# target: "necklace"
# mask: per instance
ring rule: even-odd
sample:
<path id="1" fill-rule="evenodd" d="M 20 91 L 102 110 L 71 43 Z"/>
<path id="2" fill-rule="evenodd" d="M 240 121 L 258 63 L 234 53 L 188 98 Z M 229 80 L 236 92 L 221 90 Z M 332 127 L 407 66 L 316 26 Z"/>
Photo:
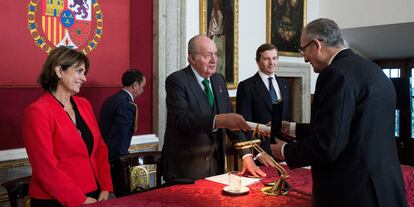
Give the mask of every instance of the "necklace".
<path id="1" fill-rule="evenodd" d="M 77 128 L 76 119 L 76 113 L 73 106 L 71 98 L 70 97 L 69 101 L 70 99 L 69 104 L 63 104 L 53 93 L 49 91 L 51 95 L 55 98 L 62 107 L 65 112 L 68 116 L 71 121 L 72 122 L 79 133 L 80 134 L 82 135 L 81 131 Z M 73 117 L 69 114 L 73 114 L 74 118 L 71 118 Z"/>
<path id="2" fill-rule="evenodd" d="M 64 108 L 65 112 L 67 113 L 71 120 L 74 125 L 76 126 L 76 114 L 72 107 L 68 108 Z M 71 116 L 72 115 L 74 116 Z"/>

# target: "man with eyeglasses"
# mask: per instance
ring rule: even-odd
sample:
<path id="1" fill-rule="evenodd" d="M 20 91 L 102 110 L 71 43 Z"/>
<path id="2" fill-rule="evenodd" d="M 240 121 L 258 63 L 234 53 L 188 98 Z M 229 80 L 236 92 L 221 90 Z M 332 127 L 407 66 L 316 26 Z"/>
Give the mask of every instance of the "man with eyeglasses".
<path id="1" fill-rule="evenodd" d="M 216 72 L 218 58 L 216 45 L 211 39 L 203 35 L 197 35 L 188 42 L 188 60 L 190 64 L 185 68 L 169 75 L 165 81 L 167 112 L 167 119 L 165 137 L 162 152 L 163 172 L 164 180 L 169 184 L 190 183 L 197 179 L 224 173 L 224 139 L 226 134 L 233 143 L 246 140 L 241 130 L 245 131 L 250 129 L 243 117 L 239 114 L 233 113 L 224 76 Z M 240 151 L 243 164 L 242 173 L 249 173 L 254 176 L 266 176 L 255 164 L 249 149 Z"/>
<path id="2" fill-rule="evenodd" d="M 313 206 L 331 207 L 401 206 L 407 206 L 404 190 L 404 185 L 395 144 L 394 129 L 396 98 L 395 89 L 390 81 L 376 64 L 354 53 L 346 48 L 338 25 L 330 19 L 316 19 L 304 27 L 300 40 L 301 52 L 305 61 L 311 64 L 315 72 L 319 73 L 312 105 L 311 123 L 307 124 L 282 122 L 282 132 L 296 137 L 296 142 L 290 143 L 278 141 L 273 152 L 279 159 L 285 159 L 289 168 L 296 168 L 311 165 L 313 181 Z"/>

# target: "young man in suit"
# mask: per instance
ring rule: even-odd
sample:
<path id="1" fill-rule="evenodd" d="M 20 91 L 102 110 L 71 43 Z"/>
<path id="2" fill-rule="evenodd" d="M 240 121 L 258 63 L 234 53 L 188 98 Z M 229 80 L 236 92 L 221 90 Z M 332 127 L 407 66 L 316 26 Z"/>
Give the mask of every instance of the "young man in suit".
<path id="1" fill-rule="evenodd" d="M 224 77 L 220 74 L 216 73 L 217 59 L 217 49 L 215 43 L 207 37 L 202 35 L 194 36 L 189 42 L 188 47 L 188 60 L 190 65 L 183 69 L 175 72 L 168 76 L 165 83 L 167 95 L 166 99 L 167 107 L 167 122 L 164 143 L 162 151 L 163 171 L 164 180 L 168 183 L 173 184 L 185 180 L 190 181 L 222 173 L 224 173 L 224 136 L 227 134 L 234 143 L 240 141 L 245 141 L 245 137 L 239 130 L 249 130 L 249 127 L 241 115 L 232 113 L 231 103 L 229 97 Z M 248 172 L 254 176 L 266 176 L 255 164 L 250 153 L 246 150 L 241 152 L 243 156 L 243 168 L 242 173 Z"/>
<path id="2" fill-rule="evenodd" d="M 278 56 L 278 50 L 273 44 L 268 43 L 260 45 L 256 52 L 256 62 L 260 70 L 253 76 L 239 83 L 237 91 L 237 99 L 236 106 L 237 112 L 241 115 L 248 121 L 264 124 L 269 123 L 272 119 L 272 105 L 283 99 L 282 105 L 283 109 L 282 113 L 273 115 L 281 117 L 281 120 L 291 120 L 290 115 L 290 89 L 287 81 L 276 76 L 275 72 L 277 68 Z M 267 154 L 272 155 L 271 144 L 275 143 L 274 138 L 263 138 L 260 145 L 265 151 Z M 252 133 L 247 131 L 246 135 L 250 140 L 252 137 Z M 274 165 L 271 163 L 265 163 L 265 165 Z M 259 155 L 258 160 L 262 159 Z"/>
<path id="3" fill-rule="evenodd" d="M 282 131 L 296 136 L 297 142 L 290 143 L 277 142 L 274 154 L 280 159 L 284 158 L 290 168 L 296 168 L 311 165 L 313 181 L 313 206 L 361 207 L 370 206 L 407 206 L 401 170 L 396 150 L 394 132 L 396 97 L 395 89 L 390 81 L 376 64 L 354 53 L 349 49 L 345 48 L 344 43 L 339 27 L 334 21 L 327 19 L 318 19 L 311 22 L 303 29 L 301 37 L 301 51 L 305 61 L 311 64 L 315 72 L 319 73 L 312 105 L 311 124 L 282 123 Z"/>
<path id="4" fill-rule="evenodd" d="M 123 86 L 122 90 L 111 96 L 104 102 L 100 112 L 99 123 L 102 135 L 107 145 L 109 153 L 109 159 L 111 166 L 111 171 L 114 187 L 114 192 L 118 197 L 120 190 L 120 184 L 118 172 L 115 170 L 117 167 L 119 157 L 128 154 L 128 149 L 130 145 L 131 139 L 136 129 L 137 109 L 134 99 L 143 92 L 146 80 L 142 73 L 136 69 L 130 69 L 123 73 L 122 78 L 122 82 Z"/>

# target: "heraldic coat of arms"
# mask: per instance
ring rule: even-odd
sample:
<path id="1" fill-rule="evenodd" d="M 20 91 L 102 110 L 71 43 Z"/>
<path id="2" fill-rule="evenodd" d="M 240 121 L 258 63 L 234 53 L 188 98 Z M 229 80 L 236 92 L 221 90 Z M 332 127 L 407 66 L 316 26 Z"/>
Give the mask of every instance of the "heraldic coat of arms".
<path id="1" fill-rule="evenodd" d="M 64 46 L 81 50 L 84 54 L 88 54 L 91 51 L 96 48 L 103 34 L 103 14 L 97 0 L 30 0 L 27 8 L 28 14 L 28 28 L 35 42 L 35 44 L 48 53 L 55 47 Z"/>

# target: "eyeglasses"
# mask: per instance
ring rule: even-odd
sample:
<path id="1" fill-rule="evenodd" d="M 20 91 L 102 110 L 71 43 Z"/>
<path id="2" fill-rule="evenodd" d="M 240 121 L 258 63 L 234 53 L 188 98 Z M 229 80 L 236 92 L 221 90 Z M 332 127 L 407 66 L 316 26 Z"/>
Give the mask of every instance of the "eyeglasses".
<path id="1" fill-rule="evenodd" d="M 319 41 L 324 41 L 321 39 L 314 39 L 310 41 L 304 46 L 299 48 L 299 53 L 302 55 L 304 55 L 304 52 L 305 48 L 306 48 L 311 45 L 314 41 L 318 40 Z"/>

